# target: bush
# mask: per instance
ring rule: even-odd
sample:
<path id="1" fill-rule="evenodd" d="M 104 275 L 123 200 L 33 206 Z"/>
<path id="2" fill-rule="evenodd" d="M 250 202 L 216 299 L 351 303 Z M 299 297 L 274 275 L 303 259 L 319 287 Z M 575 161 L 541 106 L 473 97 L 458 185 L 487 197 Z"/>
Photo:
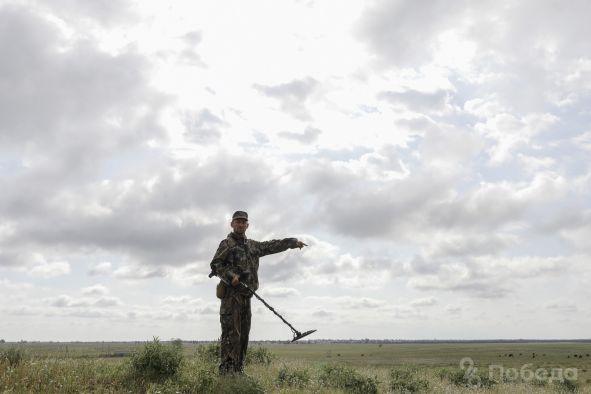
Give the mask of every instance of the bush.
<path id="1" fill-rule="evenodd" d="M 199 392 L 207 393 L 211 392 L 212 388 L 217 380 L 218 376 L 217 372 L 217 368 L 213 369 L 193 368 L 188 375 L 187 383 L 185 384 L 186 390 L 183 392 L 194 393 L 201 393 Z"/>
<path id="2" fill-rule="evenodd" d="M 452 383 L 457 386 L 468 387 L 491 387 L 497 383 L 496 381 L 491 379 L 486 373 L 482 372 L 472 373 L 470 374 L 463 370 L 452 370 L 444 369 L 439 372 L 439 377 L 442 379 L 447 379 Z"/>
<path id="3" fill-rule="evenodd" d="M 554 383 L 557 388 L 559 392 L 573 392 L 577 391 L 578 387 L 578 382 L 574 380 L 569 379 L 565 379 L 560 381 L 555 381 Z"/>
<path id="4" fill-rule="evenodd" d="M 248 348 L 246 356 L 244 361 L 246 365 L 270 365 L 271 363 L 276 357 L 271 351 L 266 348 L 261 346 Z M 196 351 L 196 357 L 200 360 L 207 363 L 214 363 L 216 364 L 220 362 L 220 343 L 218 340 L 217 342 L 199 346 Z"/>
<path id="5" fill-rule="evenodd" d="M 198 365 L 192 365 L 188 368 L 183 366 L 183 372 L 171 378 L 158 382 L 151 382 L 144 386 L 140 385 L 129 387 L 130 392 L 142 392 L 154 394 L 168 394 L 189 393 L 193 394 L 202 393 L 213 393 L 218 378 L 216 372 Z"/>
<path id="6" fill-rule="evenodd" d="M 319 379 L 321 384 L 330 387 L 343 389 L 348 392 L 363 394 L 373 394 L 378 392 L 377 388 L 378 382 L 376 377 L 368 377 L 364 376 L 352 368 L 335 365 L 323 365 L 320 369 L 320 374 Z"/>
<path id="7" fill-rule="evenodd" d="M 213 343 L 199 346 L 196 351 L 196 357 L 202 361 L 209 363 L 219 363 L 220 353 L 220 345 L 219 341 Z"/>
<path id="8" fill-rule="evenodd" d="M 264 394 L 264 389 L 258 381 L 251 377 L 244 375 L 236 375 L 234 376 L 225 376 L 224 378 L 220 378 L 213 390 L 213 393 L 218 394 L 224 394 L 228 393 L 237 394 Z"/>
<path id="9" fill-rule="evenodd" d="M 165 347 L 156 336 L 154 340 L 145 344 L 139 351 L 133 353 L 131 359 L 131 364 L 132 372 L 135 376 L 150 380 L 155 380 L 160 381 L 173 376 L 179 371 L 182 360 L 182 349 L 177 342 Z"/>
<path id="10" fill-rule="evenodd" d="M 428 381 L 420 378 L 416 376 L 418 370 L 409 368 L 403 369 L 395 369 L 390 372 L 390 377 L 391 381 L 390 386 L 391 390 L 397 392 L 405 392 L 413 393 L 422 391 L 426 391 L 429 387 Z"/>
<path id="11" fill-rule="evenodd" d="M 286 386 L 298 388 L 304 388 L 311 381 L 308 370 L 304 369 L 298 369 L 290 370 L 284 365 L 280 370 L 278 374 L 277 380 L 277 384 L 282 387 Z"/>
<path id="12" fill-rule="evenodd" d="M 245 361 L 246 365 L 252 364 L 265 365 L 270 365 L 273 359 L 277 358 L 271 351 L 266 348 L 261 346 L 252 347 L 247 350 Z"/>
<path id="13" fill-rule="evenodd" d="M 5 360 L 10 366 L 14 367 L 20 364 L 25 358 L 25 351 L 22 349 L 12 347 L 0 353 L 0 361 Z"/>

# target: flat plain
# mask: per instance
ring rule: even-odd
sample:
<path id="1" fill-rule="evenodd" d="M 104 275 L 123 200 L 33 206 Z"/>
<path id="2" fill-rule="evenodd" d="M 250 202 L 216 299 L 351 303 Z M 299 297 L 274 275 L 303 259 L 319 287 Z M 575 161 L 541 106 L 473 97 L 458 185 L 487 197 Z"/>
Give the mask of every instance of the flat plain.
<path id="1" fill-rule="evenodd" d="M 131 382 L 135 378 L 129 372 L 131 356 L 142 349 L 149 342 L 26 342 L 0 344 L 0 354 L 6 354 L 11 349 L 18 349 L 23 357 L 16 365 L 0 359 L 0 393 L 23 392 L 161 392 L 265 392 L 304 393 L 370 392 L 375 388 L 376 392 L 426 392 L 539 393 L 572 392 L 591 393 L 591 342 L 508 342 L 360 343 L 279 343 L 273 342 L 251 343 L 251 350 L 266 357 L 247 365 L 245 371 L 250 381 L 229 388 L 220 383 L 216 373 L 215 360 L 204 360 L 205 349 L 214 354 L 215 344 L 200 343 L 183 341 L 180 348 L 183 362 L 177 375 L 163 380 Z M 469 379 L 472 373 L 485 379 L 476 381 Z M 164 341 L 163 346 L 173 346 Z"/>

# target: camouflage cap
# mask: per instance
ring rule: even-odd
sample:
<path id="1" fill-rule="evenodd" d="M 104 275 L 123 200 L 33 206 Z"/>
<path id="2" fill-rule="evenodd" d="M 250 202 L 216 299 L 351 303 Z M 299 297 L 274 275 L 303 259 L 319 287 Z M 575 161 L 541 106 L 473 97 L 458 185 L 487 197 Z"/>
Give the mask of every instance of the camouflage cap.
<path id="1" fill-rule="evenodd" d="M 248 220 L 248 216 L 247 212 L 243 211 L 237 211 L 233 213 L 232 220 L 239 219 L 243 219 Z"/>

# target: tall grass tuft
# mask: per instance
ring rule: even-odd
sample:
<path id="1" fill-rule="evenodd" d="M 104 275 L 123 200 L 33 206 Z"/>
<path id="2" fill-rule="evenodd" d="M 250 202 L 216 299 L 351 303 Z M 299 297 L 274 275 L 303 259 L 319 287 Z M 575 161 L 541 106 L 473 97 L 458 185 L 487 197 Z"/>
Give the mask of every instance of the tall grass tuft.
<path id="1" fill-rule="evenodd" d="M 394 369 L 390 371 L 390 387 L 392 391 L 397 392 L 410 393 L 423 392 L 429 389 L 429 383 L 428 381 L 417 376 L 418 369 L 409 367 L 405 368 Z"/>
<path id="2" fill-rule="evenodd" d="M 147 343 L 139 350 L 133 353 L 131 359 L 131 366 L 132 374 L 136 377 L 152 381 L 161 381 L 171 377 L 177 374 L 180 368 L 183 358 L 182 349 L 178 342 L 166 346 L 161 343 L 157 337 L 154 337 L 153 341 Z"/>
<path id="3" fill-rule="evenodd" d="M 246 365 L 270 365 L 276 357 L 270 350 L 262 346 L 257 346 L 255 347 L 250 347 L 247 351 L 245 362 Z M 220 351 L 220 342 L 218 341 L 213 343 L 199 346 L 196 351 L 196 358 L 204 362 L 211 363 L 219 363 Z"/>
<path id="4" fill-rule="evenodd" d="M 300 389 L 304 388 L 309 384 L 311 380 L 310 375 L 307 369 L 290 369 L 284 365 L 279 371 L 277 377 L 277 385 L 281 387 L 292 387 Z"/>
<path id="5" fill-rule="evenodd" d="M 234 376 L 229 376 L 219 379 L 213 389 L 211 393 L 220 394 L 264 394 L 265 391 L 262 385 L 254 378 L 244 375 L 236 375 Z"/>
<path id="6" fill-rule="evenodd" d="M 218 341 L 213 343 L 198 346 L 196 350 L 196 357 L 201 361 L 208 363 L 219 363 L 220 353 L 220 342 Z"/>
<path id="7" fill-rule="evenodd" d="M 567 392 L 565 393 L 575 392 L 578 390 L 579 386 L 578 382 L 574 380 L 569 379 L 565 379 L 563 380 L 555 381 L 554 383 L 559 392 Z"/>
<path id="8" fill-rule="evenodd" d="M 319 380 L 322 385 L 333 388 L 342 389 L 347 392 L 362 394 L 377 394 L 378 390 L 378 382 L 376 377 L 367 377 L 361 374 L 354 369 L 349 367 L 337 365 L 325 364 L 320 367 L 320 371 Z"/>
<path id="9" fill-rule="evenodd" d="M 0 361 L 4 361 L 12 367 L 16 367 L 24 361 L 26 357 L 26 354 L 24 350 L 19 348 L 12 347 L 0 352 Z"/>
<path id="10" fill-rule="evenodd" d="M 246 365 L 270 365 L 276 357 L 270 350 L 262 346 L 257 346 L 255 347 L 250 347 L 247 351 L 245 362 Z"/>
<path id="11" fill-rule="evenodd" d="M 441 369 L 438 374 L 439 378 L 443 380 L 447 380 L 457 386 L 463 387 L 478 388 L 489 388 L 495 385 L 497 382 L 489 377 L 485 372 L 472 373 L 468 373 L 463 370 Z"/>

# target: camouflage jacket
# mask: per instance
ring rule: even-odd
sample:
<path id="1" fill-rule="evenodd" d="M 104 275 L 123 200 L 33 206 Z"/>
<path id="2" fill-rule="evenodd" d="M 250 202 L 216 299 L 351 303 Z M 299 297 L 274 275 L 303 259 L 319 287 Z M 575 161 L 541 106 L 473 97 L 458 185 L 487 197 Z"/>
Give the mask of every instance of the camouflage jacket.
<path id="1" fill-rule="evenodd" d="M 288 249 L 297 247 L 297 238 L 287 238 L 279 240 L 273 240 L 261 242 L 238 236 L 232 232 L 220 244 L 210 264 L 212 269 L 220 277 L 230 282 L 234 273 L 238 275 L 243 272 L 247 271 L 251 273 L 246 282 L 251 289 L 257 290 L 259 285 L 258 278 L 259 257 L 271 254 L 282 252 Z"/>

